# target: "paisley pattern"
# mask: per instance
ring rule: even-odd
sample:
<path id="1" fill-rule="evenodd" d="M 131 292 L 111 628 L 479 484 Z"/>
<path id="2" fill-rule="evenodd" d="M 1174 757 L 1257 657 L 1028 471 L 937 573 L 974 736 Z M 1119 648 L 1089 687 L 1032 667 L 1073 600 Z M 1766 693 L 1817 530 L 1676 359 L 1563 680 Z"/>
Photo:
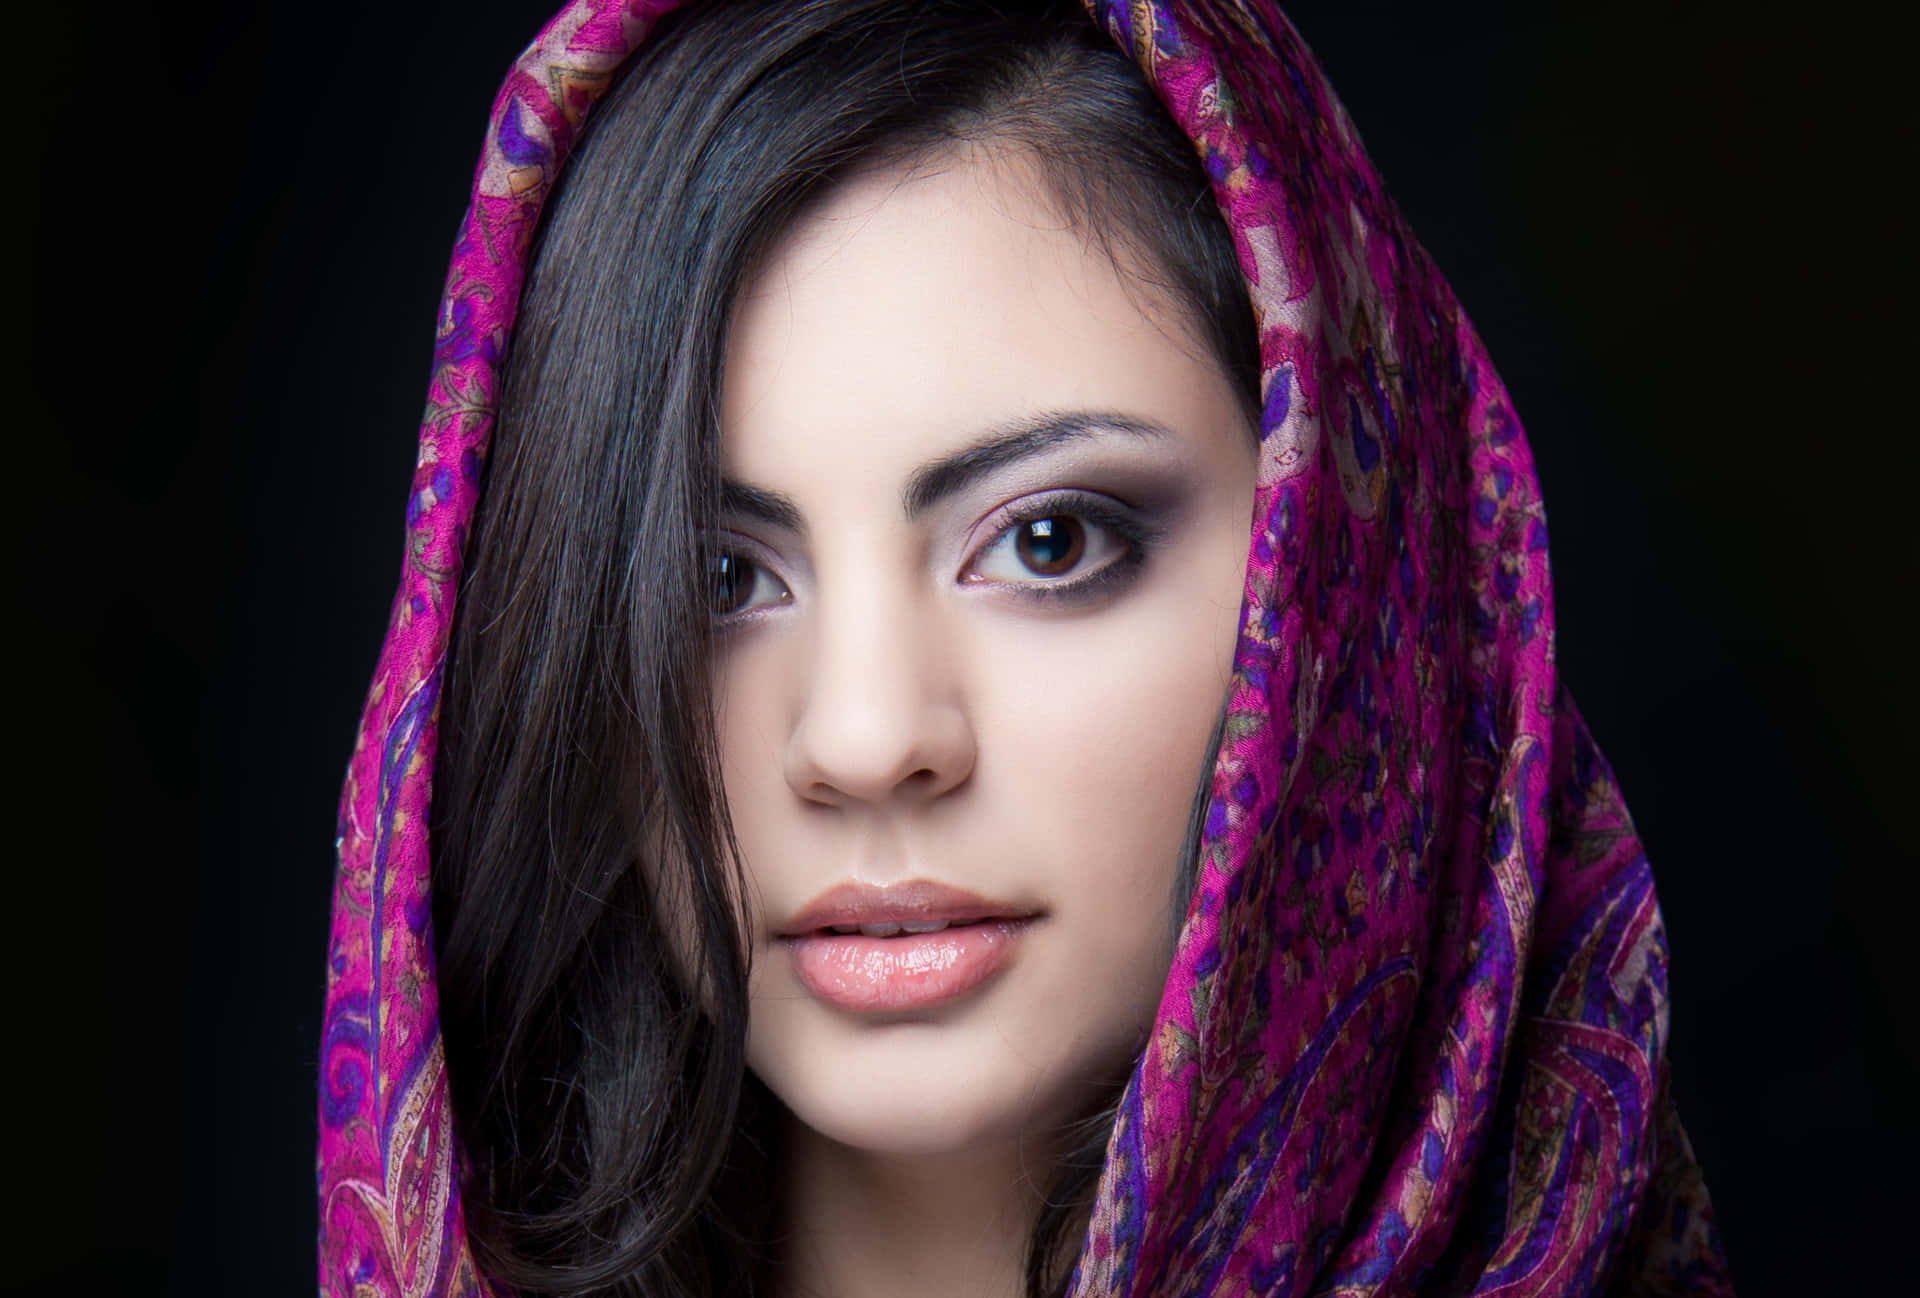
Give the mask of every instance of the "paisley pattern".
<path id="1" fill-rule="evenodd" d="M 1489 358 L 1451 293 L 1394 208 L 1317 65 L 1286 19 L 1266 0 L 1087 0 L 1094 19 L 1138 62 L 1201 154 L 1235 241 L 1261 334 L 1263 451 L 1227 735 L 1214 774 L 1200 878 L 1150 1042 L 1126 1089 L 1073 1282 L 1074 1295 L 1731 1294 L 1706 1192 L 1667 1091 L 1666 942 L 1648 865 L 1612 776 L 1556 675 L 1546 526 L 1530 450 Z M 323 1295 L 485 1295 L 465 1239 L 428 936 L 426 811 L 432 780 L 440 664 L 532 229 L 585 113 L 670 0 L 575 0 L 517 61 L 498 97 L 447 283 L 406 526 L 401 584 L 343 791 L 320 1084 L 320 1290 Z"/>

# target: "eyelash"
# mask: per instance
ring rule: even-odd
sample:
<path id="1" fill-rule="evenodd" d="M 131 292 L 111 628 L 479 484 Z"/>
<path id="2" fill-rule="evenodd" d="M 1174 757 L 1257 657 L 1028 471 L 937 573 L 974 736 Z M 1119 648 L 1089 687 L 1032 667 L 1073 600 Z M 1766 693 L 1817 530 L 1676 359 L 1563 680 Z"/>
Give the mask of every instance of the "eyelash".
<path id="1" fill-rule="evenodd" d="M 1018 529 L 1044 519 L 1070 517 L 1113 534 L 1121 553 L 1091 572 L 1063 579 L 1036 578 L 1028 582 L 968 578 L 969 583 L 1004 587 L 1006 596 L 1023 601 L 1060 607 L 1089 604 L 1122 587 L 1139 572 L 1160 536 L 1160 529 L 1120 509 L 1102 497 L 1084 492 L 1066 491 L 1024 501 L 1009 509 L 988 540 L 968 557 L 969 568 L 1000 545 Z M 774 576 L 771 567 L 743 548 L 722 547 L 715 555 L 741 557 L 754 567 Z M 766 607 L 714 614 L 719 624 L 733 624 L 765 611 Z"/>
<path id="2" fill-rule="evenodd" d="M 1069 491 L 1022 502 L 1008 513 L 990 537 L 969 559 L 969 567 L 996 548 L 1019 529 L 1046 518 L 1070 517 L 1107 531 L 1117 539 L 1121 553 L 1091 572 L 1062 579 L 1036 578 L 1029 582 L 996 581 L 974 578 L 977 583 L 1004 586 L 1008 595 L 1019 600 L 1063 606 L 1087 604 L 1125 585 L 1141 569 L 1157 537 L 1157 530 L 1138 518 L 1116 508 L 1101 497 L 1082 492 Z"/>

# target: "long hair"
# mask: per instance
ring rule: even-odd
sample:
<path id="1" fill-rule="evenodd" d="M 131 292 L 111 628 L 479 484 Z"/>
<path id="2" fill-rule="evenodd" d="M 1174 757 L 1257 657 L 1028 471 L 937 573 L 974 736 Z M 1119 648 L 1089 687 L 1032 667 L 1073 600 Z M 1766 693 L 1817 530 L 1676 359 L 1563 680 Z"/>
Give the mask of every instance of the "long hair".
<path id="1" fill-rule="evenodd" d="M 734 1295 L 762 1288 L 769 1254 L 776 1103 L 745 1069 L 748 952 L 743 880 L 721 783 L 710 695 L 712 568 L 700 542 L 718 499 L 719 396 L 730 308 L 753 265 L 812 203 L 855 169 L 911 160 L 958 141 L 994 141 L 1029 153 L 1060 209 L 1133 276 L 1165 290 L 1254 411 L 1258 363 L 1252 315 L 1231 243 L 1194 150 L 1137 71 L 1070 1 L 1026 5 L 960 0 L 835 0 L 791 6 L 712 0 L 667 17 L 592 114 L 536 234 L 449 651 L 433 803 L 432 919 L 449 1085 L 467 1167 L 463 1186 L 477 1258 L 490 1275 L 529 1294 Z M 1111 1104 L 1081 1122 L 1029 1242 L 1027 1285 L 1034 1298 L 1063 1289 L 1062 1252 L 1083 1222 L 1111 1122 Z M 691 931 L 692 968 L 677 964 L 662 915 Z M 1187 838 L 1189 884 L 1205 791 L 1203 770 Z M 635 823 L 666 848 L 643 870 Z"/>

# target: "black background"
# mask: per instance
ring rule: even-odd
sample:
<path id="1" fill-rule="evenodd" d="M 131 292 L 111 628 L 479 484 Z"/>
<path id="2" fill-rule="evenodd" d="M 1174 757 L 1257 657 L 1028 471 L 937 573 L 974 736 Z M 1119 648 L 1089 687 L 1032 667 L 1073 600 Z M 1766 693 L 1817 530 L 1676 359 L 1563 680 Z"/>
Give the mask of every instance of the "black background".
<path id="1" fill-rule="evenodd" d="M 336 790 L 385 622 L 440 283 L 494 87 L 549 1 L 344 3 L 42 6 L 18 39 L 6 155 L 28 173 L 7 190 L 32 237 L 13 274 L 31 337 L 7 349 L 16 635 L 30 648 L 15 680 L 10 918 L 7 1284 L 24 1292 L 311 1293 L 315 1074 Z M 1528 427 L 1551 508 L 1562 668 L 1620 776 L 1654 862 L 1673 947 L 1672 1070 L 1743 1295 L 1884 1289 L 1912 1269 L 1920 1036 L 1910 969 L 1916 714 L 1912 216 L 1897 188 L 1920 152 L 1907 106 L 1909 35 L 1844 5 L 1483 3 L 1303 3 L 1292 6 L 1395 192 L 1477 323 Z"/>

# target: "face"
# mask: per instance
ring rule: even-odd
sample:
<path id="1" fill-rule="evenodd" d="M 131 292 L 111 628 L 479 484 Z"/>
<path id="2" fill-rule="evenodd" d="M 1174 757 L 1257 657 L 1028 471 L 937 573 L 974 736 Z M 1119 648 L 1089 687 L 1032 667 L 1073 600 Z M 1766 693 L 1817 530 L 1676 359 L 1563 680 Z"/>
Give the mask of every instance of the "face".
<path id="1" fill-rule="evenodd" d="M 877 1152 L 928 1154 L 1035 1136 L 1078 1114 L 1142 1047 L 1171 957 L 1177 882 L 1190 804 L 1230 678 L 1254 490 L 1255 439 L 1229 380 L 1179 316 L 1056 215 L 1028 163 L 978 149 L 847 181 L 795 227 L 751 279 L 735 309 L 722 401 L 723 509 L 715 685 L 724 785 L 753 900 L 749 1066 L 803 1125 L 840 1144 Z"/>

